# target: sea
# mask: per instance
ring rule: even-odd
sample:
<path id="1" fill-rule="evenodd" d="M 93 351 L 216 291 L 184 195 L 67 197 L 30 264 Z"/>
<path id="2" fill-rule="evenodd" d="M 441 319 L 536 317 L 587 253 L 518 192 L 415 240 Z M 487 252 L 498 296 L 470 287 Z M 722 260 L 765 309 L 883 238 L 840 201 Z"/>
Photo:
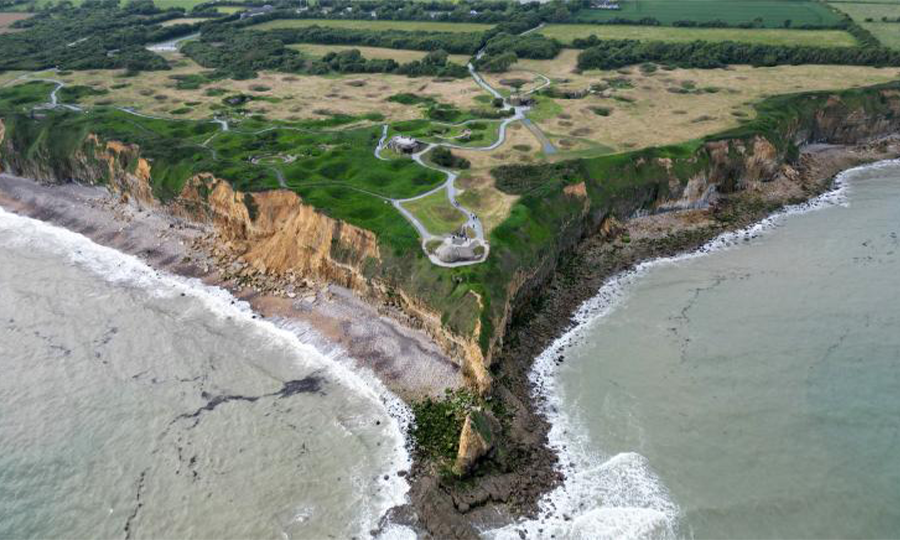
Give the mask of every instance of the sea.
<path id="1" fill-rule="evenodd" d="M 539 357 L 531 376 L 552 424 L 549 443 L 558 451 L 565 482 L 542 500 L 540 516 L 487 533 L 494 538 L 618 539 L 632 538 L 900 538 L 900 161 L 889 161 L 845 171 L 836 180 L 836 189 L 806 204 L 794 206 L 746 230 L 719 237 L 694 253 L 648 262 L 611 280 L 577 312 L 577 324 Z"/>
<path id="2" fill-rule="evenodd" d="M 409 487 L 402 474 L 411 465 L 405 438 L 408 410 L 370 375 L 349 368 L 337 352 L 326 354 L 299 339 L 291 330 L 260 318 L 224 290 L 153 270 L 136 258 L 96 244 L 81 235 L 0 209 L 0 538 L 329 538 L 408 537 L 412 531 L 383 523 L 386 510 L 406 501 Z"/>
<path id="3" fill-rule="evenodd" d="M 488 538 L 622 539 L 627 538 L 900 538 L 900 162 L 884 162 L 842 173 L 835 190 L 745 230 L 721 236 L 694 253 L 648 262 L 611 280 L 576 313 L 577 324 L 538 357 L 531 378 L 552 425 L 549 444 L 559 453 L 564 482 L 541 500 L 539 516 L 483 533 Z M 387 510 L 407 500 L 407 411 L 373 376 L 351 369 L 339 353 L 321 351 L 279 324 L 263 320 L 225 291 L 151 269 L 135 258 L 95 244 L 82 235 L 0 210 L 0 538 L 330 538 L 413 537 L 412 530 L 384 523 Z"/>

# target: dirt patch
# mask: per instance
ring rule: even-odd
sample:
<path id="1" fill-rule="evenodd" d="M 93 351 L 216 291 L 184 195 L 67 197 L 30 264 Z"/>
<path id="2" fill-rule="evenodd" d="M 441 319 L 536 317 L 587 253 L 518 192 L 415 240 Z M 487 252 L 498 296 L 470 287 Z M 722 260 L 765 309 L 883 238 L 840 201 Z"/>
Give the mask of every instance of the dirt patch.
<path id="1" fill-rule="evenodd" d="M 30 13 L 0 12 L 0 34 L 9 33 L 19 31 L 19 29 L 13 28 L 10 26 L 17 21 L 27 19 L 33 15 Z"/>
<path id="2" fill-rule="evenodd" d="M 255 79 L 239 81 L 223 80 L 194 89 L 177 89 L 174 77 L 201 74 L 207 71 L 183 55 L 176 53 L 165 55 L 172 66 L 172 70 L 159 72 L 142 72 L 136 76 L 123 79 L 124 70 L 78 71 L 62 76 L 55 76 L 68 84 L 107 88 L 125 79 L 130 86 L 113 90 L 102 98 L 116 105 L 132 107 L 145 113 L 168 117 L 170 107 L 155 101 L 151 96 L 156 93 L 167 93 L 173 101 L 199 103 L 193 110 L 179 118 L 207 119 L 217 114 L 224 95 L 253 94 L 266 98 L 249 102 L 243 106 L 251 115 L 263 112 L 268 119 L 279 120 L 317 118 L 314 110 L 327 110 L 337 113 L 359 116 L 375 112 L 382 114 L 388 122 L 421 118 L 420 108 L 387 101 L 389 96 L 410 91 L 411 85 L 417 85 L 423 94 L 445 103 L 451 103 L 461 109 L 471 109 L 479 105 L 475 97 L 484 94 L 483 90 L 470 78 L 437 81 L 431 78 L 415 78 L 386 74 L 310 76 L 263 72 Z M 100 98 L 88 95 L 81 102 L 88 106 L 95 105 Z M 225 92 L 207 96 L 207 90 L 214 87 Z"/>
<path id="3" fill-rule="evenodd" d="M 598 144 L 603 152 L 677 143 L 732 128 L 755 115 L 752 105 L 767 96 L 803 91 L 832 90 L 864 86 L 895 80 L 896 68 L 803 65 L 756 68 L 749 66 L 733 66 L 725 70 L 674 69 L 662 75 L 642 73 L 636 70 L 625 79 L 619 71 L 586 71 L 582 73 L 572 73 L 577 64 L 577 51 L 565 50 L 554 60 L 520 60 L 513 68 L 541 73 L 554 80 L 554 88 L 560 91 L 575 91 L 593 87 L 602 91 L 579 100 L 554 99 L 563 113 L 538 121 L 540 128 L 549 135 L 582 137 L 566 150 L 587 150 Z M 616 112 L 608 117 L 592 111 L 605 108 Z M 589 140 L 576 134 L 582 129 L 591 129 Z M 565 153 L 553 159 L 566 158 Z"/>

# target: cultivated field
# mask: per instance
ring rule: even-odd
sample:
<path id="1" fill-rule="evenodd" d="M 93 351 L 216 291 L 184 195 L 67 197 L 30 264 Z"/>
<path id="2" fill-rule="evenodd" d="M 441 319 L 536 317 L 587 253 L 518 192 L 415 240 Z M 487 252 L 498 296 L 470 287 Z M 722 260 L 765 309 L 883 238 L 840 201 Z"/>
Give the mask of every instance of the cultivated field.
<path id="1" fill-rule="evenodd" d="M 421 59 L 428 54 L 426 51 L 418 51 L 402 49 L 395 49 L 375 47 L 332 45 L 298 44 L 289 46 L 313 58 L 319 58 L 330 52 L 339 52 L 345 50 L 358 49 L 365 58 L 374 59 L 392 59 L 402 64 Z M 450 55 L 449 59 L 454 62 L 464 66 L 469 61 L 470 57 L 466 55 Z"/>
<path id="2" fill-rule="evenodd" d="M 604 147 L 617 151 L 685 141 L 735 126 L 753 114 L 752 104 L 767 96 L 804 91 L 838 89 L 875 84 L 897 79 L 900 75 L 897 68 L 878 68 L 847 66 L 782 66 L 767 68 L 744 66 L 713 70 L 679 69 L 646 73 L 636 67 L 617 71 L 590 71 L 579 74 L 573 72 L 578 51 L 565 50 L 553 61 L 522 60 L 513 68 L 541 73 L 556 81 L 554 85 L 558 89 L 579 90 L 593 87 L 604 90 L 599 94 L 579 99 L 542 99 L 530 115 L 563 153 L 595 153 Z"/>
<path id="3" fill-rule="evenodd" d="M 730 41 L 777 45 L 834 46 L 854 46 L 857 42 L 850 34 L 842 30 L 805 30 L 771 29 L 694 28 L 625 25 L 558 24 L 545 26 L 540 32 L 548 37 L 556 38 L 564 43 L 570 43 L 577 38 L 584 38 L 594 35 L 602 39 L 633 39 L 649 41 L 686 42 L 699 40 L 712 41 Z"/>
<path id="4" fill-rule="evenodd" d="M 874 3 L 848 2 L 832 3 L 833 6 L 848 14 L 854 21 L 869 31 L 884 45 L 896 49 L 900 49 L 900 23 L 891 23 L 881 22 L 882 17 L 896 18 L 900 16 L 900 2 L 889 3 Z M 872 22 L 867 22 L 866 19 L 872 19 Z"/>
<path id="5" fill-rule="evenodd" d="M 164 27 L 173 26 L 179 24 L 193 24 L 204 21 L 209 20 L 204 18 L 180 18 L 176 19 L 171 19 L 160 24 Z"/>
<path id="6" fill-rule="evenodd" d="M 190 10 L 195 6 L 204 2 L 208 0 L 154 0 L 154 4 L 161 9 L 165 9 L 173 7 L 181 7 L 186 10 Z"/>
<path id="7" fill-rule="evenodd" d="M 18 31 L 14 28 L 10 28 L 14 22 L 28 18 L 32 15 L 28 13 L 14 12 L 0 12 L 0 35 L 9 32 Z"/>
<path id="8" fill-rule="evenodd" d="M 458 23 L 419 21 L 358 20 L 298 19 L 280 19 L 261 23 L 251 27 L 257 30 L 265 30 L 279 28 L 294 28 L 312 26 L 346 28 L 366 30 L 394 30 L 440 32 L 483 32 L 490 29 L 493 25 L 470 23 Z"/>
<path id="9" fill-rule="evenodd" d="M 475 98 L 483 92 L 472 79 L 442 80 L 382 74 L 367 74 L 315 76 L 262 72 L 257 79 L 237 81 L 227 79 L 209 83 L 195 89 L 179 89 L 177 78 L 200 74 L 205 71 L 194 62 L 174 53 L 171 71 L 143 72 L 133 77 L 124 77 L 124 71 L 90 70 L 52 76 L 73 85 L 85 85 L 106 93 L 83 97 L 81 102 L 88 105 L 107 104 L 132 107 L 145 113 L 167 117 L 206 119 L 225 109 L 223 103 L 226 98 L 240 94 L 253 97 L 241 107 L 251 114 L 260 114 L 269 119 L 283 120 L 324 119 L 336 114 L 361 115 L 378 112 L 391 122 L 421 117 L 418 107 L 387 101 L 391 95 L 409 92 L 432 97 L 439 102 L 452 104 L 462 109 L 469 109 L 479 105 Z"/>
<path id="10" fill-rule="evenodd" d="M 782 28 L 788 19 L 794 27 L 806 24 L 817 25 L 833 25 L 840 22 L 840 16 L 821 3 L 810 0 L 785 1 L 781 0 L 640 0 L 622 0 L 620 10 L 603 10 L 589 9 L 580 11 L 578 17 L 587 22 L 591 20 L 602 21 L 619 18 L 636 20 L 647 17 L 655 18 L 663 24 L 668 25 L 676 21 L 688 21 L 705 22 L 719 20 L 732 24 L 750 22 L 760 17 L 765 26 L 771 28 Z"/>

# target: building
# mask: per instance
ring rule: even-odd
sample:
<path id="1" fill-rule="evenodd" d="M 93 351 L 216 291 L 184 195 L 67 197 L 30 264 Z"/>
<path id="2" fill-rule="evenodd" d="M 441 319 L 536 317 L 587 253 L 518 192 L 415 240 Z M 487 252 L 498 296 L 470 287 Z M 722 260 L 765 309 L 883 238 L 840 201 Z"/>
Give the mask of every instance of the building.
<path id="1" fill-rule="evenodd" d="M 596 0 L 592 2 L 592 9 L 611 10 L 621 10 L 619 3 L 615 0 Z"/>
<path id="2" fill-rule="evenodd" d="M 422 146 L 420 142 L 413 138 L 400 135 L 394 137 L 389 141 L 388 146 L 391 149 L 399 153 L 411 154 L 414 153 Z"/>
<path id="3" fill-rule="evenodd" d="M 267 4 L 261 7 L 254 7 L 245 11 L 240 14 L 240 19 L 244 20 L 243 19 L 267 14 L 273 11 L 275 7 Z"/>

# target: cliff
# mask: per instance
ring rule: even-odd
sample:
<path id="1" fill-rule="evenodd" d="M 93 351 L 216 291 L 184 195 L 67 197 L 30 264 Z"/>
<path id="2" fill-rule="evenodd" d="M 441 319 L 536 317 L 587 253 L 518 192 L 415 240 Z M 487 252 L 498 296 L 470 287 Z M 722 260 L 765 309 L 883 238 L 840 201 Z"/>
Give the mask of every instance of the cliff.
<path id="1" fill-rule="evenodd" d="M 242 276 L 259 275 L 281 280 L 303 280 L 339 284 L 391 312 L 403 314 L 404 324 L 425 330 L 476 382 L 490 378 L 482 369 L 481 352 L 474 338 L 447 329 L 441 312 L 417 295 L 384 277 L 385 262 L 378 236 L 371 231 L 331 217 L 315 207 L 306 203 L 294 192 L 281 189 L 249 193 L 234 189 L 232 183 L 208 173 L 194 174 L 185 180 L 176 196 L 163 199 L 155 189 L 153 159 L 144 157 L 139 145 L 103 139 L 95 133 L 86 133 L 76 144 L 72 144 L 73 134 L 67 133 L 68 146 L 63 153 L 57 141 L 45 136 L 32 138 L 33 130 L 21 127 L 31 119 L 13 116 L 9 119 L 0 118 L 0 170 L 49 184 L 75 181 L 106 186 L 125 201 L 131 201 L 145 208 L 166 212 L 181 218 L 210 226 L 218 238 L 219 247 L 233 258 L 243 262 Z M 477 294 L 470 293 L 471 303 L 477 305 Z M 6 129 L 11 120 L 15 129 Z M 396 260 L 397 254 L 387 254 Z"/>
<path id="2" fill-rule="evenodd" d="M 757 106 L 757 118 L 735 129 L 688 143 L 609 156 L 536 166 L 522 165 L 502 166 L 493 170 L 499 189 L 522 197 L 517 204 L 529 210 L 532 232 L 512 230 L 509 223 L 500 224 L 492 239 L 493 260 L 515 259 L 524 263 L 513 269 L 496 266 L 487 268 L 489 273 L 509 272 L 505 290 L 491 298 L 494 306 L 491 318 L 496 328 L 482 344 L 486 369 L 503 345 L 506 326 L 531 299 L 575 245 L 631 217 L 664 212 L 709 207 L 720 195 L 759 189 L 772 180 L 793 174 L 800 147 L 812 143 L 855 144 L 900 131 L 900 85 L 896 83 L 865 89 L 781 96 L 769 99 Z M 549 231 L 551 240 L 543 240 Z"/>
<path id="3" fill-rule="evenodd" d="M 141 145 L 103 136 L 85 128 L 87 120 L 42 120 L 0 111 L 0 168 L 47 183 L 74 181 L 105 184 L 126 199 L 212 226 L 225 249 L 257 273 L 278 278 L 293 277 L 331 282 L 351 288 L 361 296 L 404 313 L 406 323 L 423 329 L 464 368 L 476 387 L 484 393 L 491 389 L 491 365 L 513 320 L 577 244 L 635 215 L 706 207 L 721 195 L 750 189 L 779 175 L 789 175 L 799 146 L 811 142 L 851 143 L 897 130 L 900 117 L 900 89 L 897 84 L 867 89 L 772 98 L 759 105 L 757 119 L 730 131 L 685 144 L 602 157 L 535 166 L 505 166 L 494 170 L 498 188 L 520 196 L 509 218 L 491 233 L 491 256 L 485 264 L 459 269 L 438 269 L 419 254 L 389 248 L 375 232 L 329 215 L 328 208 L 317 207 L 290 190 L 241 191 L 231 179 L 150 157 Z"/>

